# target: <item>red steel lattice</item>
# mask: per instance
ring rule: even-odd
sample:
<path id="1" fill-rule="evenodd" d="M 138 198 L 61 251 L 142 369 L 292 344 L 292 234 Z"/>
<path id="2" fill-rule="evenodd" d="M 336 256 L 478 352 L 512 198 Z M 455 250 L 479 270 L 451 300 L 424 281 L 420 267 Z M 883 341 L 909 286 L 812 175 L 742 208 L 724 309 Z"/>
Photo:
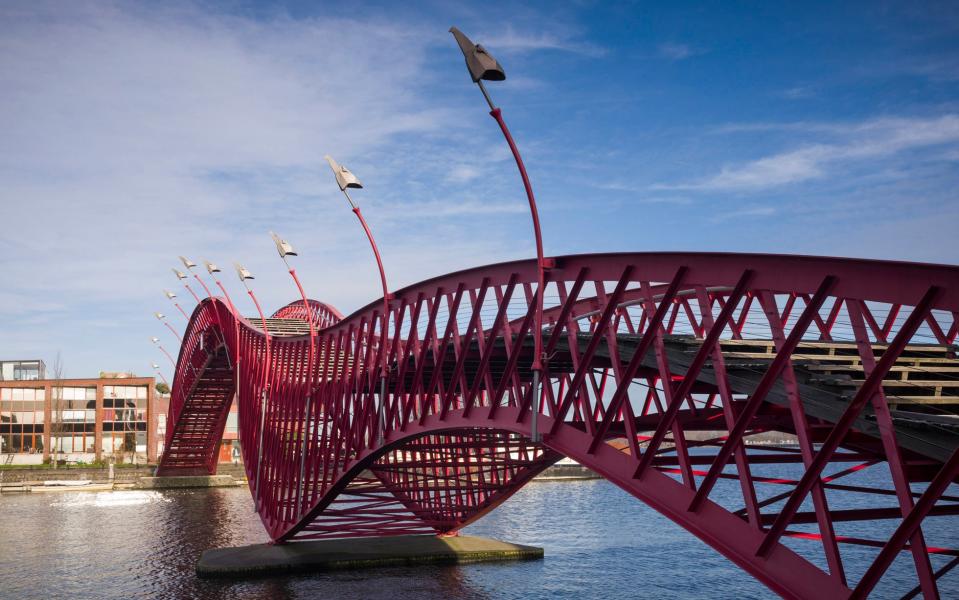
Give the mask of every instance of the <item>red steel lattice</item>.
<path id="1" fill-rule="evenodd" d="M 246 320 L 218 298 L 202 300 L 191 317 L 177 363 L 161 475 L 215 473 L 218 441 L 235 394 L 238 405 L 243 459 L 259 516 L 274 542 L 331 537 L 454 532 L 490 511 L 563 455 L 589 467 L 689 531 L 781 595 L 795 598 L 866 596 L 901 551 L 912 557 L 918 592 L 936 598 L 938 581 L 958 560 L 934 571 L 929 554 L 959 555 L 955 549 L 927 547 L 921 527 L 927 520 L 959 513 L 959 499 L 945 492 L 959 476 L 956 337 L 959 330 L 959 267 L 831 258 L 736 254 L 638 253 L 566 256 L 553 259 L 545 275 L 543 329 L 534 332 L 539 287 L 537 261 L 510 262 L 453 273 L 410 286 L 391 295 L 385 333 L 382 298 L 344 318 L 334 308 L 311 300 L 309 316 L 299 300 L 273 314 L 274 319 L 312 319 L 317 330 L 313 373 L 308 373 L 309 335 L 271 335 L 269 350 L 258 319 Z M 849 544 L 880 548 L 874 562 L 857 582 L 847 578 L 840 547 Z M 884 540 L 838 534 L 837 525 L 849 521 L 895 519 L 898 525 Z M 888 470 L 893 489 L 874 489 L 841 482 L 842 478 L 867 468 Z M 798 445 L 759 449 L 749 443 L 750 435 L 770 431 L 794 433 Z M 532 399 L 533 336 L 539 334 L 545 358 L 540 399 Z M 813 539 L 821 548 L 824 567 L 792 550 L 783 539 Z M 763 464 L 791 464 L 802 471 L 795 479 L 761 477 L 752 471 Z M 875 507 L 839 510 L 844 493 L 875 499 Z M 529 441 L 532 406 L 537 406 L 541 444 Z M 384 395 L 379 384 L 384 355 L 388 370 Z M 742 499 L 733 507 L 721 488 Z"/>

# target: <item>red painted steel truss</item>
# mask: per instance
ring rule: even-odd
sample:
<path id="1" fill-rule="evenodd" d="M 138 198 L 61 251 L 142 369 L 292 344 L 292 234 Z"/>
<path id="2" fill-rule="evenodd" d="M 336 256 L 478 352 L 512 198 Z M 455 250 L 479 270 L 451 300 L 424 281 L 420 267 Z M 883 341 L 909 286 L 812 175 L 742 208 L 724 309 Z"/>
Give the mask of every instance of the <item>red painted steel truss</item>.
<path id="1" fill-rule="evenodd" d="M 487 513 L 560 457 L 568 456 L 597 472 L 706 542 L 773 590 L 789 598 L 867 596 L 900 552 L 910 555 L 918 592 L 935 598 L 938 580 L 959 561 L 956 548 L 932 548 L 924 542 L 923 524 L 959 513 L 959 498 L 946 492 L 959 475 L 959 431 L 954 422 L 959 365 L 954 344 L 959 328 L 959 267 L 827 258 L 731 254 L 636 253 L 558 257 L 545 276 L 543 330 L 534 333 L 537 281 L 536 261 L 511 262 L 453 273 L 414 285 L 392 294 L 384 337 L 381 299 L 345 318 L 329 306 L 314 302 L 309 317 L 299 301 L 279 310 L 274 319 L 313 319 L 318 329 L 313 373 L 307 371 L 310 336 L 272 337 L 269 350 L 257 319 L 246 320 L 218 298 L 203 300 L 192 315 L 179 356 L 160 474 L 214 473 L 217 447 L 231 402 L 238 401 L 243 458 L 258 513 L 273 541 L 355 536 L 454 532 Z M 867 571 L 853 581 L 846 575 L 841 548 L 850 544 L 879 549 Z M 847 521 L 892 521 L 891 534 L 872 539 L 840 533 Z M 546 357 L 541 395 L 531 399 L 532 336 L 540 334 Z M 885 469 L 888 490 L 842 481 L 864 469 Z M 795 435 L 793 444 L 761 447 L 750 440 L 769 431 Z M 794 477 L 763 476 L 765 465 L 788 465 Z M 532 408 L 536 410 L 542 444 L 529 441 Z M 931 554 L 953 557 L 936 569 Z M 388 370 L 385 386 L 380 382 L 384 351 Z M 867 501 L 849 505 L 848 494 Z"/>

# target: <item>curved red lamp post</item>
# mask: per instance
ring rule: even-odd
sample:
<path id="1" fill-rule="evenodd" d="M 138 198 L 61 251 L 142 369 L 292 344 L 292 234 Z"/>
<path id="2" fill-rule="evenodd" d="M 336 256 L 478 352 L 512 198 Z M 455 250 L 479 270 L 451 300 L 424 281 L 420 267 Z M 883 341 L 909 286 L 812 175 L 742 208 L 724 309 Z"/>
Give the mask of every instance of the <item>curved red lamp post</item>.
<path id="1" fill-rule="evenodd" d="M 462 51 L 472 79 L 478 86 L 490 108 L 490 114 L 497 122 L 508 144 L 522 179 L 529 204 L 536 243 L 538 288 L 535 298 L 536 306 L 534 316 L 534 355 L 531 367 L 533 377 L 531 402 L 532 406 L 531 437 L 534 442 L 542 440 L 537 425 L 537 417 L 540 402 L 539 383 L 546 359 L 542 350 L 542 328 L 545 287 L 545 270 L 554 266 L 552 260 L 544 257 L 542 237 L 537 207 L 531 185 L 521 156 L 502 115 L 501 109 L 495 106 L 483 83 L 484 80 L 501 81 L 506 78 L 503 68 L 485 49 L 482 45 L 475 44 L 456 27 L 449 28 Z"/>
<path id="2" fill-rule="evenodd" d="M 340 165 L 328 154 L 325 158 L 333 171 L 338 186 L 348 201 L 354 213 L 357 217 L 370 243 L 379 271 L 383 295 L 383 305 L 381 329 L 381 370 L 380 403 L 377 422 L 378 436 L 382 436 L 385 429 L 382 410 L 386 400 L 386 380 L 388 376 L 388 328 L 390 316 L 390 310 L 389 305 L 391 297 L 389 291 L 384 267 L 373 235 L 359 207 L 352 199 L 349 194 L 348 189 L 361 189 L 362 185 L 356 176 L 345 167 Z"/>
<path id="3" fill-rule="evenodd" d="M 266 318 L 258 300 L 246 281 L 254 279 L 252 273 L 237 263 L 233 263 L 240 280 L 254 304 L 260 318 L 265 341 L 265 367 L 263 371 L 261 390 L 261 407 L 260 411 L 258 445 L 256 472 L 254 486 L 254 499 L 257 510 L 260 503 L 260 477 L 263 448 L 263 443 L 269 383 L 270 368 L 272 364 L 271 349 L 271 336 L 267 328 Z"/>
<path id="4" fill-rule="evenodd" d="M 203 260 L 203 263 L 208 273 L 215 283 L 223 293 L 231 311 L 235 316 L 239 316 L 227 290 L 215 274 L 221 272 L 217 265 L 208 260 Z M 234 327 L 234 348 L 236 348 L 236 352 L 234 373 L 235 377 L 234 398 L 237 408 L 239 405 L 237 400 L 239 389 L 239 378 L 240 364 L 243 358 L 240 354 L 239 333 L 239 327 Z"/>
<path id="5" fill-rule="evenodd" d="M 221 282 L 216 278 L 215 273 L 221 272 L 218 266 L 208 260 L 204 260 L 203 262 L 206 269 L 215 283 L 224 294 L 225 299 L 233 312 L 236 313 L 235 307 L 227 291 Z"/>
<path id="6" fill-rule="evenodd" d="M 164 294 L 174 305 L 181 313 L 187 321 L 189 321 L 189 317 L 176 300 L 177 296 L 176 294 L 168 290 L 163 290 Z"/>
<path id="7" fill-rule="evenodd" d="M 182 281 L 184 286 L 190 294 L 194 297 L 195 301 L 199 304 L 200 300 L 197 294 L 190 288 L 188 284 L 185 280 L 188 279 L 188 275 L 178 270 L 179 269 L 171 268 L 178 280 Z"/>
<path id="8" fill-rule="evenodd" d="M 182 338 L 165 319 L 165 315 L 159 312 L 155 312 L 154 314 L 157 319 L 165 325 L 178 340 L 182 344 Z"/>
<path id="9" fill-rule="evenodd" d="M 195 263 L 183 256 L 178 257 L 187 269 L 190 274 L 200 283 L 208 298 L 213 299 L 213 296 L 206 284 L 203 281 L 193 270 L 197 265 Z M 220 318 L 219 311 L 214 311 L 214 315 L 218 326 L 220 341 L 225 344 L 225 340 L 223 338 L 223 326 Z M 230 362 L 229 352 L 227 352 L 227 361 Z"/>
<path id="10" fill-rule="evenodd" d="M 166 384 L 169 388 L 169 383 L 164 376 L 161 371 L 159 365 L 155 363 L 151 363 L 152 368 L 155 370 L 156 374 L 160 377 L 164 384 Z"/>
<path id="11" fill-rule="evenodd" d="M 164 348 L 160 343 L 159 338 L 155 337 L 151 337 L 152 343 L 156 345 L 166 356 L 175 370 L 176 368 L 176 362 L 173 358 Z"/>
<path id="12" fill-rule="evenodd" d="M 209 298 L 213 298 L 212 294 L 209 289 L 206 285 L 193 270 L 197 265 L 193 262 L 183 256 L 178 257 L 187 269 L 188 273 L 193 275 L 197 282 L 199 282 L 202 287 Z"/>
<path id="13" fill-rule="evenodd" d="M 302 435 L 302 445 L 300 465 L 300 485 L 298 486 L 297 507 L 302 509 L 302 498 L 305 481 L 305 462 L 308 440 L 312 433 L 310 429 L 310 418 L 311 402 L 313 391 L 313 380 L 315 363 L 316 333 L 309 303 L 307 297 L 295 271 L 287 260 L 286 256 L 298 256 L 292 246 L 270 230 L 271 236 L 275 243 L 279 254 L 294 281 L 301 296 L 310 333 L 310 344 L 307 367 L 307 392 Z"/>

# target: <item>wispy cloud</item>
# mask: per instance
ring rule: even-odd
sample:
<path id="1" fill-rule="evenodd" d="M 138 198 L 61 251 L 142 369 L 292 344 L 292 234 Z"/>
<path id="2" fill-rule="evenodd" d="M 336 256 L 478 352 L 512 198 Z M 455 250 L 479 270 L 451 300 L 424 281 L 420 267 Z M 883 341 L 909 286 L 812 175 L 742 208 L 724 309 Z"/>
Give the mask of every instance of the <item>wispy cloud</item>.
<path id="1" fill-rule="evenodd" d="M 598 183 L 593 186 L 597 189 L 617 193 L 632 202 L 644 204 L 658 204 L 687 205 L 692 203 L 693 201 L 690 197 L 678 195 L 656 195 L 652 196 L 648 195 L 648 189 L 644 186 L 636 184 L 625 183 L 620 181 L 608 181 Z"/>
<path id="2" fill-rule="evenodd" d="M 592 57 L 601 57 L 607 53 L 607 49 L 592 43 L 579 40 L 574 34 L 567 32 L 538 31 L 540 32 L 519 31 L 508 25 L 504 30 L 479 37 L 475 41 L 480 42 L 492 51 L 523 52 L 543 50 L 554 50 L 574 53 Z"/>
<path id="3" fill-rule="evenodd" d="M 470 165 L 460 164 L 461 165 L 456 165 L 447 173 L 447 180 L 456 183 L 463 183 L 468 182 L 477 178 L 481 175 L 481 171 L 478 167 Z"/>
<path id="4" fill-rule="evenodd" d="M 786 238 L 802 236 L 799 205 L 840 224 L 817 240 L 816 251 L 825 252 L 866 214 L 892 222 L 901 218 L 901 206 L 921 195 L 923 215 L 946 231 L 956 218 L 939 207 L 955 201 L 956 176 L 955 93 L 943 86 L 927 97 L 911 88 L 949 79 L 952 60 L 927 63 L 916 50 L 901 53 L 927 80 L 910 79 L 897 69 L 893 83 L 847 90 L 860 110 L 938 111 L 939 117 L 835 122 L 825 93 L 813 108 L 823 121 L 715 125 L 710 115 L 763 114 L 771 90 L 802 84 L 824 91 L 861 53 L 811 63 L 818 70 L 732 90 L 733 73 L 716 72 L 716 93 L 691 120 L 687 110 L 649 110 L 649 103 L 686 108 L 688 86 L 650 87 L 647 80 L 609 75 L 634 70 L 636 53 L 664 67 L 684 67 L 706 52 L 720 63 L 763 51 L 768 30 L 743 31 L 747 50 L 727 50 L 712 36 L 665 38 L 663 47 L 635 37 L 632 21 L 612 22 L 619 9 L 585 3 L 574 7 L 512 8 L 512 25 L 481 30 L 489 11 L 433 2 L 427 9 L 395 5 L 345 11 L 316 2 L 290 16 L 281 8 L 246 10 L 246 3 L 34 0 L 0 3 L 0 270 L 0 339 L 7 354 L 48 356 L 62 347 L 72 374 L 125 369 L 144 371 L 151 356 L 148 335 L 166 335 L 150 314 L 159 309 L 181 320 L 160 292 L 165 286 L 189 299 L 168 271 L 178 253 L 224 265 L 237 258 L 255 273 L 257 295 L 272 308 L 297 295 L 265 231 L 275 228 L 301 251 L 296 266 L 309 294 L 349 311 L 379 296 L 379 282 L 367 241 L 321 158 L 328 152 L 353 169 L 366 187 L 354 194 L 376 235 L 393 288 L 469 266 L 532 255 L 526 201 L 510 152 L 470 83 L 446 27 L 457 22 L 501 59 L 511 76 L 501 96 L 538 192 L 549 253 L 684 246 L 693 249 L 781 250 Z M 634 234 L 636 216 L 648 210 L 683 223 L 690 235 L 674 236 L 672 226 L 649 229 L 639 243 Z M 912 237 L 888 235 L 881 252 L 914 258 Z M 930 242 L 911 230 L 941 260 L 955 260 L 954 247 Z M 772 58 L 790 60 L 811 46 L 800 44 Z M 725 208 L 726 227 L 710 227 L 710 217 Z M 771 190 L 765 207 L 749 194 Z M 856 195 L 839 220 L 836 206 Z M 737 104 L 728 110 L 744 93 L 760 104 Z M 775 230 L 767 241 L 749 229 Z"/>
<path id="5" fill-rule="evenodd" d="M 839 123 L 829 123 L 809 121 L 780 122 L 772 121 L 764 121 L 762 122 L 726 123 L 708 128 L 705 133 L 714 134 L 749 133 L 775 131 L 788 131 L 806 134 L 823 133 L 831 134 L 846 133 L 854 130 L 856 126 Z"/>
<path id="6" fill-rule="evenodd" d="M 417 151 L 436 156 L 449 145 L 450 113 L 422 87 L 431 40 L 408 23 L 362 22 L 339 18 L 292 19 L 283 15 L 261 20 L 212 11 L 206 4 L 177 3 L 173 8 L 136 3 L 37 3 L 0 6 L 0 177 L 2 272 L 7 283 L 0 304 L 0 325 L 5 352 L 44 356 L 57 348 L 71 348 L 67 368 L 78 377 L 100 368 L 146 370 L 126 363 L 128 356 L 149 356 L 148 335 L 164 335 L 150 315 L 153 310 L 171 311 L 159 289 L 176 285 L 169 270 L 177 253 L 225 264 L 236 257 L 254 271 L 261 300 L 270 307 L 284 304 L 293 292 L 276 267 L 265 230 L 273 227 L 290 238 L 306 258 L 297 266 L 312 293 L 347 310 L 378 295 L 375 278 L 356 280 L 369 258 L 365 243 L 327 172 L 321 156 L 331 152 L 354 167 L 378 200 L 393 190 L 382 181 L 411 186 L 400 167 L 415 177 L 402 144 L 419 143 Z M 400 284 L 431 274 L 512 256 L 525 249 L 503 244 L 501 230 L 460 245 L 469 224 L 442 222 L 443 216 L 504 212 L 498 204 L 465 203 L 458 205 L 412 205 L 411 210 L 430 210 L 434 218 L 429 238 L 412 246 L 431 257 L 394 266 L 391 283 Z M 409 225 L 399 232 L 385 215 L 370 215 L 388 262 L 409 239 Z M 448 172 L 453 183 L 475 182 L 480 174 L 469 166 L 455 166 Z M 403 60 L 381 60 L 402 46 Z M 486 148 L 482 134 L 472 143 L 482 151 Z M 34 321 L 25 321 L 20 307 L 28 307 Z M 104 317 L 117 326 L 105 329 Z"/>
<path id="7" fill-rule="evenodd" d="M 684 205 L 688 205 L 694 203 L 691 198 L 684 196 L 642 196 L 636 200 L 641 203 L 650 204 Z"/>
<path id="8" fill-rule="evenodd" d="M 736 219 L 767 217 L 777 214 L 778 210 L 774 207 L 766 205 L 758 205 L 754 206 L 748 206 L 738 209 L 723 211 L 717 211 L 711 218 L 712 222 L 718 223 Z"/>
<path id="9" fill-rule="evenodd" d="M 920 62 L 914 63 L 912 70 L 916 73 L 926 77 L 936 82 L 954 82 L 959 80 L 959 58 L 952 56 L 934 58 Z"/>
<path id="10" fill-rule="evenodd" d="M 807 144 L 796 149 L 771 155 L 739 165 L 725 167 L 717 174 L 697 182 L 653 185 L 653 189 L 703 191 L 732 190 L 760 190 L 820 178 L 844 164 L 871 159 L 885 158 L 905 151 L 944 144 L 959 144 L 959 115 L 949 114 L 944 116 L 925 118 L 883 118 L 852 125 L 841 124 L 830 127 L 816 127 L 816 131 L 831 131 L 838 140 L 827 143 Z"/>
<path id="11" fill-rule="evenodd" d="M 473 216 L 511 214 L 524 214 L 529 211 L 529 207 L 519 202 L 491 202 L 453 199 L 448 201 L 415 202 L 393 207 L 381 206 L 378 215 L 385 219 L 404 220 L 427 220 L 463 216 Z"/>
<path id="12" fill-rule="evenodd" d="M 657 51 L 660 56 L 669 60 L 676 61 L 683 60 L 698 55 L 704 54 L 705 50 L 693 47 L 687 44 L 677 43 L 663 43 L 658 46 Z"/>
<path id="13" fill-rule="evenodd" d="M 793 100 L 798 100 L 810 98 L 816 95 L 816 90 L 811 86 L 794 86 L 781 91 L 778 95 L 786 99 Z"/>

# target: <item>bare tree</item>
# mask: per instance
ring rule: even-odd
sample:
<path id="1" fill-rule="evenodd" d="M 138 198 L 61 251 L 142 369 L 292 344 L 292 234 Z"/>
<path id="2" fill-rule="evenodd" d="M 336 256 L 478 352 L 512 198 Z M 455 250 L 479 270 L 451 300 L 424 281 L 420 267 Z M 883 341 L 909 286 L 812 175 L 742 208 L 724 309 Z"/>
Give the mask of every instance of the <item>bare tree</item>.
<path id="1" fill-rule="evenodd" d="M 64 401 L 63 396 L 63 365 L 60 352 L 58 351 L 52 366 L 53 384 L 51 390 L 51 420 L 48 424 L 50 435 L 51 455 L 54 469 L 58 469 L 59 450 L 58 437 L 64 431 L 63 419 Z"/>

